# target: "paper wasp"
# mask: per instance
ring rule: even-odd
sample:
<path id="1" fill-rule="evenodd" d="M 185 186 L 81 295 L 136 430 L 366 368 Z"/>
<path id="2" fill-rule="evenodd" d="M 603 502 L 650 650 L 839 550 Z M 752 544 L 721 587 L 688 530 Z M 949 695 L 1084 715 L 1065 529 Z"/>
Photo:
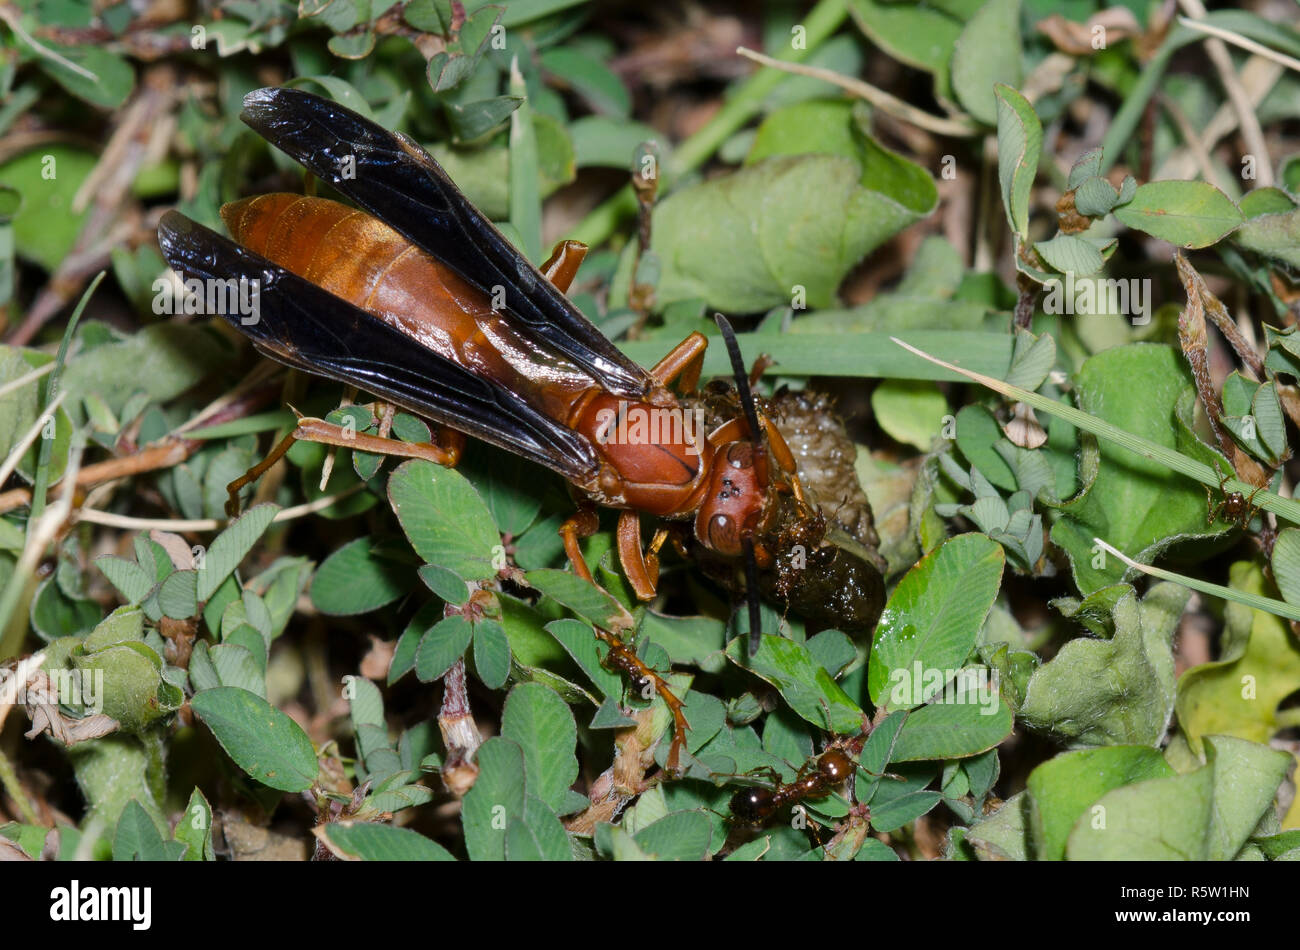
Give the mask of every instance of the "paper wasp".
<path id="1" fill-rule="evenodd" d="M 591 581 L 578 541 L 597 530 L 596 506 L 619 508 L 616 545 L 624 573 L 639 599 L 653 598 L 658 578 L 658 554 L 668 537 L 693 539 L 715 554 L 744 560 L 749 578 L 751 652 L 759 639 L 756 569 L 771 557 L 758 540 L 783 499 L 805 505 L 793 458 L 776 428 L 757 411 L 731 327 L 719 316 L 744 410 L 707 432 L 694 431 L 688 406 L 669 387 L 689 394 L 698 384 L 707 337 L 694 332 L 647 372 L 623 354 L 563 296 L 587 250 L 578 242 L 562 242 L 539 271 L 464 196 L 433 158 L 412 141 L 330 101 L 293 88 L 265 88 L 245 96 L 242 120 L 362 210 L 322 198 L 277 193 L 244 199 L 220 209 L 234 241 L 171 211 L 160 221 L 159 240 L 166 261 L 186 279 L 251 282 L 258 289 L 256 318 L 221 313 L 265 355 L 301 371 L 352 385 L 381 399 L 379 417 L 389 424 L 397 407 L 443 427 L 432 442 L 413 444 L 389 438 L 387 423 L 376 436 L 346 430 L 320 419 L 303 417 L 263 462 L 229 485 L 232 514 L 242 487 L 259 477 L 297 440 L 454 465 L 468 434 L 549 467 L 572 483 L 579 511 L 560 528 L 566 553 L 577 574 Z M 651 415 L 669 419 L 649 441 L 632 437 L 639 420 Z M 645 548 L 641 536 L 641 513 L 666 519 Z"/>

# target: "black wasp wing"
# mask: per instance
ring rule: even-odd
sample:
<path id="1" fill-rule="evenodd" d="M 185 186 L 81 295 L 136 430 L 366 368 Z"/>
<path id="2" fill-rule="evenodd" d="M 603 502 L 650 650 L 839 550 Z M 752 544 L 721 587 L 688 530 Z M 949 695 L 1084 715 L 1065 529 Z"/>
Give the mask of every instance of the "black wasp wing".
<path id="1" fill-rule="evenodd" d="M 383 321 L 173 210 L 162 217 L 158 234 L 163 255 L 171 267 L 186 278 L 254 281 L 258 290 L 255 320 L 237 313 L 218 314 L 251 339 L 260 351 L 289 366 L 355 386 L 433 422 L 441 423 L 544 465 L 579 482 L 593 475 L 599 463 L 589 440 L 533 408 L 517 395 L 426 348 Z"/>
<path id="2" fill-rule="evenodd" d="M 392 132 L 334 102 L 297 89 L 269 87 L 247 94 L 241 119 L 271 143 L 373 215 L 380 218 L 420 248 L 447 264 L 461 277 L 491 297 L 495 287 L 504 288 L 506 300 L 500 310 L 533 339 L 556 350 L 587 370 L 610 391 L 627 398 L 642 398 L 653 383 L 647 372 L 616 349 L 468 200 L 431 156 L 409 138 Z"/>

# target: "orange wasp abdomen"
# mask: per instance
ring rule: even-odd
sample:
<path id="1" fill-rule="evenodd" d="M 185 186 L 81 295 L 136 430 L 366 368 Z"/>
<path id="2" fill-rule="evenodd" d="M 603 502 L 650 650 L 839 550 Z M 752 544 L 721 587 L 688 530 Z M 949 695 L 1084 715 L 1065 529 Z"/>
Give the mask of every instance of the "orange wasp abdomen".
<path id="1" fill-rule="evenodd" d="M 694 419 L 674 399 L 663 405 L 623 400 L 609 394 L 587 373 L 563 357 L 538 347 L 503 319 L 484 294 L 384 222 L 364 212 L 327 199 L 280 193 L 248 198 L 222 206 L 221 215 L 238 243 L 402 331 L 414 341 L 524 396 L 540 410 L 590 439 L 609 466 L 597 480 L 584 485 L 607 503 L 660 515 L 681 515 L 697 508 L 713 447 L 690 427 Z"/>
<path id="2" fill-rule="evenodd" d="M 575 398 L 595 385 L 591 377 L 567 360 L 543 353 L 500 318 L 485 295 L 385 223 L 368 214 L 327 199 L 280 193 L 253 197 L 225 205 L 220 211 L 236 242 L 394 326 L 418 343 L 525 396 L 551 417 L 563 420 Z"/>

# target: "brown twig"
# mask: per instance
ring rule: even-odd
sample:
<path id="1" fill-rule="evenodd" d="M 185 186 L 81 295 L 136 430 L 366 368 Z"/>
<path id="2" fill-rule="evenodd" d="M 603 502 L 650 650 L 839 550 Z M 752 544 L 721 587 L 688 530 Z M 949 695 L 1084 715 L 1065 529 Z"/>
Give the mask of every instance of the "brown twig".
<path id="1" fill-rule="evenodd" d="M 1188 297 L 1187 305 L 1180 314 L 1178 324 L 1180 346 L 1190 366 L 1198 393 L 1205 408 L 1208 422 L 1221 451 L 1231 462 L 1239 479 L 1258 486 L 1267 483 L 1267 473 L 1256 461 L 1241 449 L 1222 425 L 1224 411 L 1218 390 L 1211 377 L 1209 369 L 1208 340 L 1205 319 L 1207 300 L 1212 299 L 1222 308 L 1221 304 L 1209 292 L 1200 276 L 1180 252 L 1175 253 L 1175 263 Z M 1230 319 L 1226 321 L 1235 334 L 1237 329 Z"/>
<path id="2" fill-rule="evenodd" d="M 110 459 L 83 467 L 76 473 L 75 488 L 82 490 L 127 477 L 174 466 L 186 460 L 205 444 L 202 440 L 187 439 L 173 435 L 151 444 L 131 454 Z M 256 390 L 232 401 L 206 409 L 199 415 L 204 424 L 213 425 L 243 417 L 266 400 L 271 392 L 267 390 Z M 25 487 L 0 493 L 0 514 L 31 504 L 31 491 Z M 66 478 L 51 490 L 52 497 L 61 497 L 67 486 Z"/>
<path id="3" fill-rule="evenodd" d="M 1204 45 L 1206 54 L 1215 68 L 1226 93 L 1237 113 L 1242 135 L 1247 151 L 1255 156 L 1257 181 L 1260 187 L 1273 185 L 1273 170 L 1265 138 L 1253 105 L 1237 74 L 1227 47 L 1222 39 L 1212 36 L 1206 38 Z M 1206 16 L 1206 9 L 1201 0 L 1179 0 L 1179 4 L 1192 20 L 1200 20 Z"/>
<path id="4" fill-rule="evenodd" d="M 819 79 L 839 87 L 897 118 L 940 135 L 962 138 L 981 134 L 982 128 L 969 116 L 946 118 L 930 114 L 876 87 L 855 78 L 836 73 L 832 70 L 779 60 L 740 46 L 736 53 L 762 65 L 793 74 Z"/>
<path id="5" fill-rule="evenodd" d="M 1014 317 L 1014 328 L 1028 330 L 1031 324 L 1037 300 L 1041 289 L 1039 284 L 1027 275 L 1018 271 L 1017 278 L 1018 297 Z"/>
<path id="6" fill-rule="evenodd" d="M 462 799 L 473 785 L 478 776 L 478 766 L 471 761 L 482 740 L 470 708 L 466 679 L 465 665 L 463 657 L 455 661 L 443 677 L 444 692 L 442 704 L 438 714 L 438 724 L 447 753 L 441 772 L 442 779 L 449 792 Z M 451 605 L 447 606 L 453 610 L 458 609 Z"/>
<path id="7" fill-rule="evenodd" d="M 1205 312 L 1228 342 L 1236 355 L 1259 382 L 1266 378 L 1263 360 L 1232 318 L 1224 304 L 1208 288 L 1204 280 L 1180 251 L 1175 253 L 1176 266 L 1190 297 L 1193 289 L 1203 304 Z"/>

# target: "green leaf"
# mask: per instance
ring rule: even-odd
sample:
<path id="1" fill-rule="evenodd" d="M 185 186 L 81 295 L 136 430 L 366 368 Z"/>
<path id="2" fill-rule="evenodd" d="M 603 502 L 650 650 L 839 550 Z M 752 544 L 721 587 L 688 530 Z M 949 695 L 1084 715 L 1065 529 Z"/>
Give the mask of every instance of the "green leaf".
<path id="1" fill-rule="evenodd" d="M 727 656 L 735 664 L 746 669 L 773 685 L 793 710 L 813 725 L 840 734 L 861 732 L 864 713 L 812 656 L 805 646 L 777 636 L 766 635 L 761 638 L 758 652 L 752 657 L 748 656 L 747 638 L 736 638 L 727 647 Z"/>
<path id="2" fill-rule="evenodd" d="M 574 751 L 577 738 L 576 723 L 568 706 L 552 689 L 535 683 L 521 683 L 511 690 L 502 713 L 501 735 L 516 742 L 523 751 L 529 792 L 553 809 L 559 810 L 569 788 L 578 776 L 578 763 Z"/>
<path id="3" fill-rule="evenodd" d="M 1256 214 L 1247 210 L 1247 200 L 1258 192 L 1251 192 L 1242 202 L 1242 211 L 1249 217 L 1232 235 L 1233 242 L 1243 248 L 1293 267 L 1300 267 L 1300 208 L 1289 208 L 1283 213 Z"/>
<path id="4" fill-rule="evenodd" d="M 579 48 L 557 46 L 544 51 L 538 59 L 542 70 L 558 80 L 561 87 L 567 86 L 590 105 L 596 113 L 625 118 L 631 109 L 630 96 L 621 79 L 599 59 Z"/>
<path id="5" fill-rule="evenodd" d="M 71 658 L 75 668 L 86 673 L 102 676 L 102 712 L 119 722 L 125 732 L 139 732 L 151 723 L 180 707 L 185 698 L 180 690 L 162 678 L 162 659 L 147 645 L 139 641 L 121 643 Z"/>
<path id="6" fill-rule="evenodd" d="M 525 801 L 523 818 L 511 818 L 507 827 L 505 851 L 507 861 L 570 861 L 574 860 L 568 837 L 560 820 L 550 808 L 534 795 L 529 794 Z"/>
<path id="7" fill-rule="evenodd" d="M 1271 465 L 1279 462 L 1287 449 L 1286 434 L 1286 426 L 1276 388 L 1277 382 L 1273 381 L 1258 388 L 1254 397 L 1252 408 L 1257 434 L 1265 449 L 1263 456 Z"/>
<path id="8" fill-rule="evenodd" d="M 390 476 L 388 488 L 389 499 L 401 525 L 417 554 L 427 562 L 452 571 L 469 580 L 485 581 L 495 577 L 497 570 L 492 564 L 501 541 L 490 512 L 473 486 L 457 471 L 418 458 L 403 464 Z"/>
<path id="9" fill-rule="evenodd" d="M 266 697 L 265 666 L 262 656 L 265 652 L 265 644 L 254 644 L 258 650 L 257 656 L 245 645 L 233 643 L 224 643 L 211 647 L 208 651 L 214 672 L 220 685 L 228 687 L 237 687 L 248 691 L 263 699 Z"/>
<path id="10" fill-rule="evenodd" d="M 1057 353 L 1054 337 L 1050 334 L 1044 333 L 1035 338 L 1031 333 L 1023 330 L 1017 330 L 1012 365 L 1005 378 L 1009 384 L 1031 390 L 1036 390 L 1044 382 L 1056 363 Z"/>
<path id="11" fill-rule="evenodd" d="M 1076 276 L 1086 276 L 1098 272 L 1105 264 L 1101 253 L 1094 244 L 1083 237 L 1067 234 L 1059 234 L 1048 241 L 1035 243 L 1035 248 L 1050 266 L 1061 273 L 1072 273 Z"/>
<path id="12" fill-rule="evenodd" d="M 508 120 L 513 112 L 526 101 L 523 97 L 511 95 L 494 97 L 464 104 L 456 103 L 447 104 L 447 112 L 449 121 L 454 133 L 454 140 L 459 143 L 472 142 L 484 136 Z"/>
<path id="13" fill-rule="evenodd" d="M 286 715 L 256 695 L 244 689 L 223 686 L 203 691 L 192 698 L 191 705 L 196 715 L 206 724 L 222 747 L 242 770 L 265 785 L 287 792 L 299 792 L 309 788 L 317 778 L 319 767 L 311 741 L 299 725 Z"/>
<path id="14" fill-rule="evenodd" d="M 325 833 L 332 844 L 345 853 L 366 861 L 455 861 L 454 856 L 439 844 L 412 830 L 381 823 L 361 822 L 331 822 L 325 826 Z"/>
<path id="15" fill-rule="evenodd" d="M 647 854 L 661 860 L 677 860 L 700 861 L 707 857 L 712 835 L 712 827 L 708 817 L 699 811 L 679 811 L 671 813 L 639 830 L 633 837 L 637 845 Z"/>
<path id="16" fill-rule="evenodd" d="M 927 72 L 946 75 L 954 48 L 962 29 L 962 23 L 934 6 L 863 0 L 851 0 L 850 9 L 859 28 L 892 58 Z"/>
<path id="17" fill-rule="evenodd" d="M 1037 767 L 1030 775 L 1027 784 L 1032 803 L 1031 807 L 1037 860 L 1059 860 L 1064 857 L 1070 832 L 1080 819 L 1089 820 L 1088 808 L 1103 795 L 1114 789 L 1152 778 L 1168 777 L 1175 774 L 1157 748 L 1143 746 L 1117 745 L 1103 748 L 1063 753 Z"/>
<path id="18" fill-rule="evenodd" d="M 996 812 L 974 823 L 966 834 L 966 842 L 982 860 L 1011 860 L 1024 861 L 1029 859 L 1028 804 L 1026 793 L 1020 792 L 1005 801 Z"/>
<path id="19" fill-rule="evenodd" d="M 129 606 L 124 606 L 116 609 L 107 617 L 103 619 L 85 639 L 82 644 L 84 654 L 91 654 L 117 644 L 144 640 L 143 617 L 140 609 Z"/>
<path id="20" fill-rule="evenodd" d="M 1178 680 L 1176 708 L 1179 724 L 1194 752 L 1200 752 L 1202 735 L 1228 735 L 1266 744 L 1282 726 L 1279 706 L 1300 688 L 1300 648 L 1286 621 L 1269 613 L 1228 601 L 1224 608 L 1225 624 L 1219 660 L 1205 663 L 1186 671 Z M 1260 568 L 1241 561 L 1229 569 L 1230 586 L 1238 590 L 1259 594 L 1267 592 Z"/>
<path id="21" fill-rule="evenodd" d="M 482 496 L 499 531 L 517 537 L 525 533 L 534 524 L 541 507 L 538 476 L 539 472 L 536 464 L 513 454 L 485 445 L 482 452 L 476 450 L 472 458 L 465 461 L 461 466 Z"/>
<path id="22" fill-rule="evenodd" d="M 0 180 L 21 192 L 24 201 L 12 218 L 14 250 L 18 258 L 38 263 L 48 272 L 53 272 L 71 251 L 89 213 L 89 208 L 73 211 L 73 199 L 86 178 L 97 165 L 97 156 L 93 152 L 63 144 L 49 142 L 18 155 L 0 164 Z"/>
<path id="23" fill-rule="evenodd" d="M 212 861 L 216 860 L 212 837 L 212 828 L 213 824 L 211 807 L 200 790 L 195 788 L 184 811 L 178 820 L 174 832 L 174 840 L 187 847 L 183 860 L 188 861 Z"/>
<path id="24" fill-rule="evenodd" d="M 1214 807 L 1208 838 L 1208 860 L 1225 861 L 1235 858 L 1259 824 L 1271 810 L 1279 788 L 1294 768 L 1294 758 L 1288 752 L 1229 736 L 1208 736 L 1204 739 L 1207 767 L 1214 770 Z"/>
<path id="25" fill-rule="evenodd" d="M 484 684 L 490 688 L 497 689 L 505 685 L 511 669 L 511 656 L 509 642 L 500 623 L 485 619 L 473 625 L 473 654 L 475 671 Z"/>
<path id="26" fill-rule="evenodd" d="M 368 679 L 358 676 L 345 677 L 346 693 L 350 700 L 349 705 L 351 718 L 354 728 L 364 725 L 384 726 L 385 721 L 382 695 L 376 685 Z"/>
<path id="27" fill-rule="evenodd" d="M 970 533 L 951 538 L 929 554 L 909 571 L 891 596 L 874 634 L 868 672 L 868 687 L 873 703 L 890 708 L 912 708 L 926 701 L 934 691 L 917 680 L 918 669 L 928 683 L 934 672 L 942 673 L 936 686 L 941 687 L 970 655 L 998 591 L 1005 561 L 1001 546 L 982 534 Z"/>
<path id="28" fill-rule="evenodd" d="M 574 660 L 605 698 L 616 701 L 621 699 L 627 689 L 621 676 L 604 668 L 600 663 L 602 652 L 592 626 L 576 619 L 565 618 L 547 623 L 545 628 Z"/>
<path id="29" fill-rule="evenodd" d="M 1020 86 L 1023 76 L 1019 22 L 1021 0 L 987 0 L 965 25 L 956 43 L 951 64 L 951 84 L 958 101 L 974 118 L 989 126 L 1000 125 L 998 99 L 995 95 L 995 88 L 1003 84 L 1008 87 Z"/>
<path id="30" fill-rule="evenodd" d="M 1065 550 L 1071 561 L 1076 584 L 1084 596 L 1127 577 L 1126 565 L 1098 553 L 1093 538 L 1100 538 L 1134 559 L 1148 564 L 1175 541 L 1221 532 L 1223 527 L 1206 527 L 1205 489 L 1190 480 L 1171 478 L 1167 467 L 1107 441 L 1100 448 L 1100 467 L 1092 487 L 1069 501 L 1051 531 L 1051 540 Z M 1131 433 L 1209 464 L 1215 454 L 1194 435 L 1189 426 L 1191 403 L 1179 402 L 1193 384 L 1185 362 L 1177 348 L 1152 344 L 1131 344 L 1103 351 L 1089 358 L 1075 376 L 1080 409 Z M 1085 444 L 1082 461 L 1084 470 L 1096 451 Z"/>
<path id="31" fill-rule="evenodd" d="M 525 578 L 528 584 L 574 612 L 593 625 L 608 629 L 625 629 L 631 626 L 631 616 L 616 599 L 602 589 L 570 572 L 553 569 L 540 569 L 527 572 Z"/>
<path id="32" fill-rule="evenodd" d="M 176 841 L 164 840 L 157 827 L 140 803 L 133 799 L 124 809 L 118 822 L 113 843 L 113 861 L 177 861 L 185 847 Z"/>
<path id="33" fill-rule="evenodd" d="M 135 72 L 128 60 L 114 52 L 99 45 L 70 46 L 54 43 L 52 47 L 57 51 L 59 58 L 44 56 L 36 58 L 40 68 L 71 94 L 95 106 L 108 110 L 116 109 L 124 103 L 134 88 Z M 65 63 L 75 64 L 75 69 Z"/>
<path id="34" fill-rule="evenodd" d="M 893 831 L 929 812 L 942 798 L 941 792 L 925 790 L 936 776 L 936 769 L 933 764 L 899 765 L 893 773 L 901 777 L 887 779 L 878 786 L 871 800 L 871 825 L 875 830 L 884 832 Z"/>
<path id="35" fill-rule="evenodd" d="M 590 115 L 576 119 L 567 127 L 573 143 L 576 167 L 610 167 L 626 170 L 630 168 L 636 151 L 644 142 L 654 142 L 662 147 L 664 143 L 661 135 L 649 126 L 636 122 L 615 119 L 599 115 Z"/>
<path id="36" fill-rule="evenodd" d="M 317 570 L 312 580 L 310 594 L 314 606 L 323 613 L 336 616 L 366 613 L 377 609 L 398 599 L 410 591 L 414 580 L 411 568 L 389 556 L 369 537 L 362 537 L 349 542 L 329 555 Z"/>
<path id="37" fill-rule="evenodd" d="M 164 615 L 173 619 L 182 620 L 194 617 L 198 612 L 198 603 L 196 595 L 198 574 L 195 570 L 174 571 L 161 584 L 158 593 L 158 604 Z"/>
<path id="38" fill-rule="evenodd" d="M 85 632 L 94 627 L 101 618 L 101 609 L 95 601 L 84 598 L 70 598 L 64 594 L 55 577 L 51 576 L 40 582 L 31 603 L 30 618 L 33 629 L 44 639 L 48 641 Z"/>
<path id="39" fill-rule="evenodd" d="M 470 645 L 473 635 L 473 629 L 465 617 L 458 614 L 446 617 L 424 633 L 417 650 L 415 662 L 416 676 L 422 682 L 430 682 L 441 677 L 464 653 Z"/>
<path id="40" fill-rule="evenodd" d="M 206 554 L 203 567 L 197 571 L 197 582 L 196 595 L 199 601 L 207 601 L 232 573 L 269 526 L 279 510 L 277 506 L 269 504 L 261 504 L 250 509 L 227 526 L 213 542 Z"/>
<path id="41" fill-rule="evenodd" d="M 121 594 L 128 604 L 134 605 L 140 603 L 154 587 L 154 579 L 137 562 L 111 555 L 103 555 L 95 559 L 95 564 Z"/>
<path id="42" fill-rule="evenodd" d="M 174 398 L 226 363 L 229 358 L 227 345 L 206 328 L 169 321 L 147 327 L 120 341 L 107 342 L 79 355 L 69 363 L 62 382 L 72 405 L 92 393 L 98 394 L 114 413 L 120 413 L 132 395 L 142 392 L 158 403 Z"/>
<path id="43" fill-rule="evenodd" d="M 1066 643 L 1052 660 L 1039 667 L 1030 679 L 1020 715 L 1031 728 L 1049 733 L 1075 747 L 1136 744 L 1156 746 L 1167 728 L 1174 702 L 1174 664 L 1171 649 L 1172 637 L 1190 594 L 1186 589 L 1168 582 L 1153 585 L 1140 604 L 1131 588 L 1114 604 L 1114 635 L 1108 640 L 1079 638 Z"/>
<path id="44" fill-rule="evenodd" d="M 855 128 L 852 103 L 842 100 L 812 100 L 777 109 L 765 118 L 758 128 L 753 144 L 745 159 L 745 164 L 750 165 L 774 156 L 815 154 L 841 156 L 861 163 L 860 133 Z"/>
<path id="45" fill-rule="evenodd" d="M 934 438 L 940 433 L 945 416 L 950 412 L 945 398 L 931 382 L 887 379 L 873 390 L 871 398 L 872 410 L 876 421 L 886 433 L 900 443 L 914 446 L 923 451 L 928 451 Z"/>
<path id="46" fill-rule="evenodd" d="M 1289 527 L 1282 530 L 1278 535 L 1274 545 L 1271 562 L 1275 581 L 1284 599 L 1291 603 L 1300 605 L 1300 528 Z"/>
<path id="47" fill-rule="evenodd" d="M 1201 248 L 1214 244 L 1241 225 L 1245 219 L 1240 210 L 1222 191 L 1207 182 L 1172 180 L 1146 183 L 1138 187 L 1132 201 L 1115 210 L 1115 215 L 1124 225 L 1185 248 Z"/>
<path id="48" fill-rule="evenodd" d="M 428 61 L 427 74 L 431 88 L 436 92 L 444 92 L 455 87 L 472 75 L 479 61 L 485 52 L 503 12 L 503 6 L 488 5 L 480 8 L 467 17 L 447 44 L 445 50 L 441 50 Z M 446 35 L 450 32 L 448 23 L 446 28 L 436 28 L 432 32 Z"/>
<path id="49" fill-rule="evenodd" d="M 467 852 L 472 861 L 505 860 L 506 828 L 510 817 L 522 818 L 525 804 L 525 769 L 523 752 L 515 742 L 502 737 L 491 737 L 480 746 L 474 759 L 480 770 L 473 786 L 463 799 L 461 816 Z"/>
<path id="50" fill-rule="evenodd" d="M 659 203 L 654 211 L 652 248 L 663 266 L 656 293 L 659 305 L 695 298 L 705 299 L 710 307 L 748 313 L 801 300 L 800 306 L 825 307 L 834 302 L 836 289 L 849 270 L 875 247 L 931 210 L 935 201 L 934 183 L 924 171 L 868 141 L 880 181 L 864 183 L 862 167 L 856 161 L 829 155 L 776 156 L 718 179 L 681 189 Z"/>
<path id="51" fill-rule="evenodd" d="M 1043 133 L 1040 120 L 1027 100 L 1010 85 L 999 85 L 990 90 L 996 97 L 996 122 L 998 130 L 998 160 L 999 180 L 1004 208 L 1011 230 L 1023 240 L 1028 240 L 1028 214 L 1030 191 L 1036 175 L 1041 153 Z"/>
<path id="52" fill-rule="evenodd" d="M 912 710 L 903 724 L 892 750 L 891 761 L 900 762 L 934 759 L 957 759 L 977 755 L 996 746 L 1010 735 L 1014 726 L 1013 712 L 997 691 L 995 679 L 991 687 L 981 671 L 966 670 L 958 678 L 951 702 L 936 703 Z"/>
<path id="53" fill-rule="evenodd" d="M 1010 466 L 994 449 L 995 445 L 1004 439 L 1004 435 L 995 418 L 986 407 L 975 403 L 961 407 L 956 416 L 956 442 L 963 456 L 992 484 L 1007 491 L 1015 491 L 1020 487 Z"/>
<path id="54" fill-rule="evenodd" d="M 1102 170 L 1103 150 L 1099 147 L 1094 147 L 1084 152 L 1072 165 L 1067 181 L 1067 190 L 1076 190 L 1082 187 L 1086 182 L 1099 176 Z"/>
<path id="55" fill-rule="evenodd" d="M 1107 179 L 1095 175 L 1086 179 L 1077 186 L 1074 197 L 1075 208 L 1078 213 L 1090 217 L 1100 217 L 1110 212 L 1119 201 L 1120 195 Z"/>
<path id="56" fill-rule="evenodd" d="M 1205 860 L 1208 856 L 1208 833 L 1214 801 L 1214 769 L 1207 766 L 1189 774 L 1147 780 L 1115 789 L 1102 796 L 1092 808 L 1097 818 L 1078 822 L 1070 835 L 1066 855 L 1071 860 Z"/>

